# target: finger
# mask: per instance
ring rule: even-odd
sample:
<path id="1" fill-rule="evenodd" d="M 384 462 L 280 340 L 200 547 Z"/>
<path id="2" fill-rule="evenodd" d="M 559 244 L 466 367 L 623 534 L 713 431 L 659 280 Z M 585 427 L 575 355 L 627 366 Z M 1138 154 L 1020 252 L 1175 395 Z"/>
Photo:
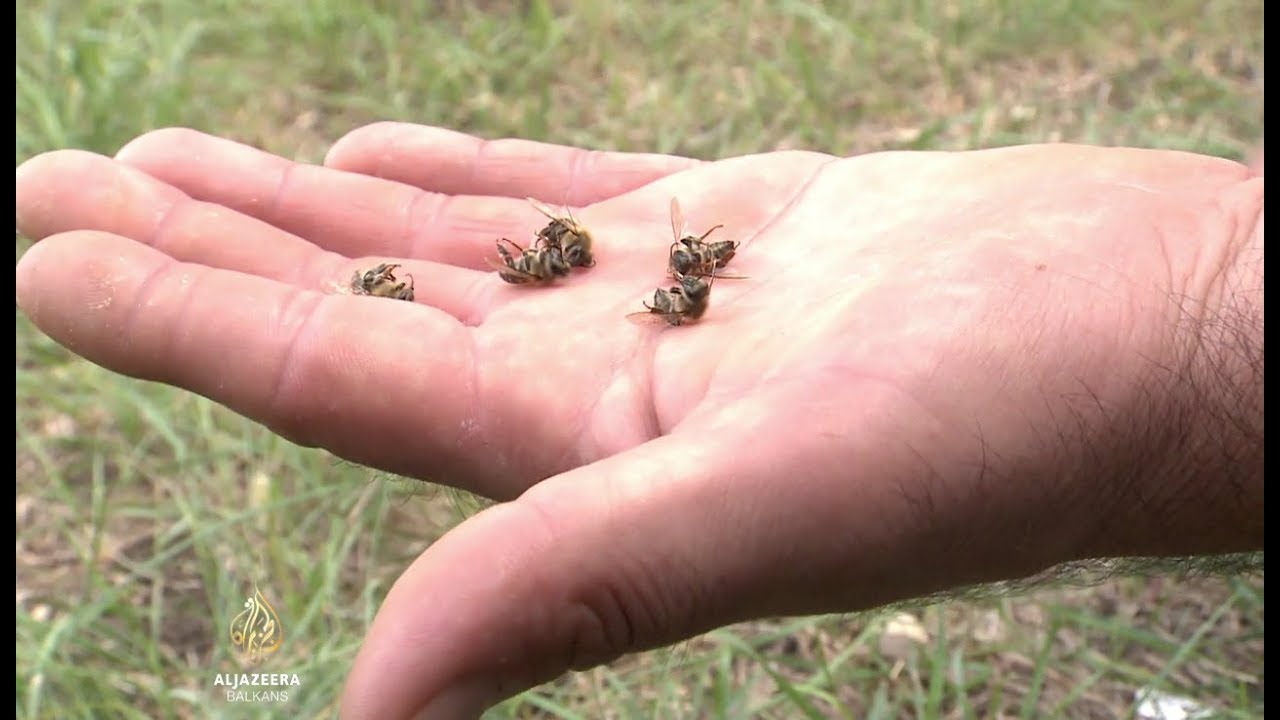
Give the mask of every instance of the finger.
<path id="1" fill-rule="evenodd" d="M 585 206 L 627 193 L 665 176 L 697 166 L 701 161 L 670 155 L 595 151 L 518 139 L 486 140 L 446 129 L 405 123 L 385 122 L 364 126 L 344 136 L 331 148 L 324 163 L 329 167 L 385 178 L 446 195 L 494 195 L 518 198 L 532 196 L 552 204 Z"/>
<path id="2" fill-rule="evenodd" d="M 422 259 L 474 269 L 486 269 L 484 257 L 493 254 L 494 241 L 501 236 L 521 240 L 532 235 L 547 221 L 524 201 L 504 197 L 470 196 L 451 197 L 388 180 L 317 166 L 296 163 L 249 146 L 186 129 L 172 128 L 151 132 L 129 143 L 116 154 L 117 161 L 141 170 L 201 200 L 222 205 L 306 239 L 327 250 L 349 256 L 380 255 Z"/>
<path id="3" fill-rule="evenodd" d="M 584 669 L 626 653 L 676 642 L 717 626 L 752 617 L 863 607 L 881 600 L 883 584 L 858 584 L 858 579 L 875 580 L 893 561 L 873 552 L 858 575 L 833 563 L 855 555 L 842 552 L 859 541 L 850 527 L 870 545 L 883 540 L 875 487 L 824 482 L 824 469 L 793 467 L 765 442 L 745 442 L 731 449 L 709 446 L 704 432 L 659 439 L 539 484 L 514 502 L 496 507 L 465 522 L 426 551 L 394 585 L 368 633 L 343 692 L 342 718 L 408 718 L 426 707 L 440 714 L 424 717 L 478 717 L 481 709 L 573 669 Z M 844 597 L 826 587 L 847 580 L 859 594 Z M 901 502 L 900 490 L 884 494 Z"/>
<path id="4" fill-rule="evenodd" d="M 80 151 L 58 151 L 37 156 L 18 168 L 16 183 L 18 230 L 35 239 L 73 230 L 97 230 L 127 237 L 151 246 L 179 261 L 253 274 L 310 289 L 327 291 L 349 285 L 352 273 L 395 259 L 380 258 L 354 259 L 323 250 L 295 235 L 221 205 L 193 200 L 181 191 L 141 171 L 96 154 Z M 399 261 L 405 268 L 398 274 L 414 276 L 417 301 L 434 305 L 472 325 L 482 320 L 495 298 L 489 275 L 443 264 L 420 261 Z"/>
<path id="5" fill-rule="evenodd" d="M 290 440 L 308 446 L 322 446 L 347 459 L 407 475 L 464 481 L 479 474 L 484 461 L 483 440 L 475 430 L 474 358 L 468 329 L 433 308 L 379 298 L 336 296 L 303 291 L 260 277 L 178 262 L 146 246 L 113 235 L 83 231 L 51 236 L 31 248 L 17 263 L 17 305 L 45 334 L 89 360 L 124 375 L 167 383 L 199 393 L 264 424 Z"/>

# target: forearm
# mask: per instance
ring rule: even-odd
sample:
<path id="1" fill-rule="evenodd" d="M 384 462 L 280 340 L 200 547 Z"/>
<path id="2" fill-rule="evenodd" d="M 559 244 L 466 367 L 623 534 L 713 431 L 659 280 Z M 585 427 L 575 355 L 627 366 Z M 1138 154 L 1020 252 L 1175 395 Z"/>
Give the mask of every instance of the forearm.
<path id="1" fill-rule="evenodd" d="M 1256 209 L 1246 213 L 1205 298 L 1174 297 L 1179 316 L 1172 334 L 1173 364 L 1155 362 L 1143 390 L 1151 414 L 1143 419 L 1140 409 L 1129 441 L 1142 450 L 1135 454 L 1130 475 L 1103 492 L 1103 506 L 1111 517 L 1106 530 L 1084 554 L 1102 556 L 1153 556 L 1202 555 L 1261 550 L 1263 541 L 1264 450 L 1263 227 L 1260 184 L 1258 180 Z"/>
<path id="2" fill-rule="evenodd" d="M 1263 217 L 1259 208 L 1256 225 L 1224 278 L 1219 311 L 1203 319 L 1200 330 L 1200 349 L 1191 368 L 1193 397 L 1201 403 L 1202 441 L 1197 452 L 1190 453 L 1187 503 L 1200 508 L 1206 551 L 1241 551 L 1262 549 L 1263 537 L 1264 454 L 1264 278 Z"/>

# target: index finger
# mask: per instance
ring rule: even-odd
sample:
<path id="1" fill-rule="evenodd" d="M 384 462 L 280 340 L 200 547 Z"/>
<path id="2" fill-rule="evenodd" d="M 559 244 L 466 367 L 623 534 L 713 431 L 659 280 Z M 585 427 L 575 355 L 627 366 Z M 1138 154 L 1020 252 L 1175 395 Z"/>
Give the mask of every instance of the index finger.
<path id="1" fill-rule="evenodd" d="M 531 196 L 552 204 L 581 207 L 622 195 L 671 174 L 701 165 L 699 160 L 672 155 L 598 151 L 513 138 L 487 140 L 447 129 L 396 122 L 380 122 L 356 129 L 336 142 L 326 157 L 325 166 L 393 180 L 447 195 L 480 195 L 519 198 Z"/>
<path id="2" fill-rule="evenodd" d="M 294 161 L 251 146 L 185 128 L 169 128 L 152 131 L 128 143 L 116 155 L 117 162 L 138 169 L 196 199 L 227 207 L 301 237 L 321 248 L 347 256 L 384 255 L 420 259 L 474 269 L 488 269 L 483 258 L 493 254 L 495 239 L 505 236 L 525 239 L 540 227 L 541 216 L 524 201 L 494 196 L 449 196 L 382 179 Z"/>
<path id="3" fill-rule="evenodd" d="M 307 291 L 255 275 L 177 261 L 145 245 L 103 232 L 76 231 L 46 238 L 29 249 L 18 262 L 16 277 L 17 304 L 39 329 L 80 356 L 113 371 L 186 389 L 218 402 L 304 447 L 323 447 L 339 457 L 392 472 L 501 496 L 515 492 L 510 470 L 489 468 L 478 398 L 475 346 L 469 329 L 444 312 L 425 305 Z M 55 286 L 42 280 L 48 276 L 61 278 Z"/>

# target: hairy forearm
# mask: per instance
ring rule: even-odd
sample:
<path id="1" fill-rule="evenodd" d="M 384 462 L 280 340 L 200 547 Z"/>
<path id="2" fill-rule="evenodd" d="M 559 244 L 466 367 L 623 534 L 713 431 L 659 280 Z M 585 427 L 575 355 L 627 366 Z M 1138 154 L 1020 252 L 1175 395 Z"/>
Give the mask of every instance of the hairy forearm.
<path id="1" fill-rule="evenodd" d="M 1258 245 L 1255 256 L 1239 259 L 1250 267 L 1229 278 L 1221 309 L 1199 320 L 1199 345 L 1188 370 L 1187 393 L 1199 432 L 1198 441 L 1186 448 L 1182 476 L 1183 488 L 1171 487 L 1170 501 L 1186 519 L 1174 525 L 1175 532 L 1164 538 L 1166 552 L 1229 552 L 1261 549 L 1263 540 L 1264 370 L 1262 247 Z"/>
<path id="2" fill-rule="evenodd" d="M 1263 227 L 1260 197 L 1257 212 L 1240 226 L 1240 234 L 1223 258 L 1225 264 L 1206 298 L 1172 297 L 1179 318 L 1172 333 L 1173 364 L 1155 362 L 1143 385 L 1149 416 L 1137 418 L 1129 441 L 1142 448 L 1128 478 L 1120 478 L 1102 495 L 1110 526 L 1084 554 L 1098 556 L 1155 556 L 1204 555 L 1261 550 L 1263 541 L 1264 372 L 1263 307 Z"/>
<path id="3" fill-rule="evenodd" d="M 1262 218 L 1260 210 L 1257 223 L 1224 279 L 1218 310 L 1203 318 L 1199 324 L 1199 346 L 1190 368 L 1191 396 L 1200 404 L 1202 442 L 1188 454 L 1188 502 L 1203 508 L 1206 550 L 1229 551 L 1261 549 L 1263 540 L 1264 446 L 1264 261 Z"/>

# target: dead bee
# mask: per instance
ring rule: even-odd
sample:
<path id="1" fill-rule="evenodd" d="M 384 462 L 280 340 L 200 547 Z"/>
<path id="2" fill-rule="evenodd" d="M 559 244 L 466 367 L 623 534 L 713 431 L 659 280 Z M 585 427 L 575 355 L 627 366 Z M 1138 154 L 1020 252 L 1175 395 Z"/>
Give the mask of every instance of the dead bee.
<path id="1" fill-rule="evenodd" d="M 560 250 L 565 262 L 570 266 L 588 268 L 595 265 L 595 260 L 591 252 L 593 239 L 589 231 L 573 217 L 566 207 L 566 217 L 559 217 L 555 211 L 530 196 L 527 200 L 536 209 L 550 219 L 550 223 L 537 233 L 536 247 L 540 242 L 544 248 Z"/>
<path id="2" fill-rule="evenodd" d="M 655 290 L 652 306 L 645 302 L 646 311 L 628 314 L 628 318 L 641 323 L 653 322 L 661 320 L 672 326 L 677 326 L 700 319 L 708 308 L 711 285 L 715 277 L 709 282 L 701 277 L 690 275 L 678 275 L 678 284 L 667 289 L 659 288 Z"/>
<path id="3" fill-rule="evenodd" d="M 714 272 L 724 267 L 735 255 L 740 243 L 733 241 L 704 242 L 709 235 L 724 225 L 717 225 L 711 228 L 699 238 L 687 233 L 687 225 L 680 204 L 676 198 L 672 198 L 670 206 L 670 215 L 674 241 L 670 247 L 669 258 L 669 271 L 672 277 L 687 276 L 691 275 L 700 277 L 714 274 L 719 277 L 727 278 L 744 279 L 743 276 Z"/>
<path id="4" fill-rule="evenodd" d="M 353 294 L 382 297 L 410 301 L 414 301 L 414 284 L 412 275 L 408 275 L 408 282 L 398 282 L 393 271 L 401 265 L 383 263 L 363 273 L 357 271 L 353 273 L 350 283 L 350 289 Z"/>
<path id="5" fill-rule="evenodd" d="M 496 242 L 497 251 L 502 258 L 501 263 L 491 257 L 486 259 L 490 266 L 496 269 L 503 280 L 512 284 L 548 283 L 559 277 L 567 276 L 571 269 L 559 247 L 533 247 L 526 250 L 507 238 L 502 238 Z M 514 257 L 502 243 L 507 243 L 516 249 L 518 254 Z"/>

